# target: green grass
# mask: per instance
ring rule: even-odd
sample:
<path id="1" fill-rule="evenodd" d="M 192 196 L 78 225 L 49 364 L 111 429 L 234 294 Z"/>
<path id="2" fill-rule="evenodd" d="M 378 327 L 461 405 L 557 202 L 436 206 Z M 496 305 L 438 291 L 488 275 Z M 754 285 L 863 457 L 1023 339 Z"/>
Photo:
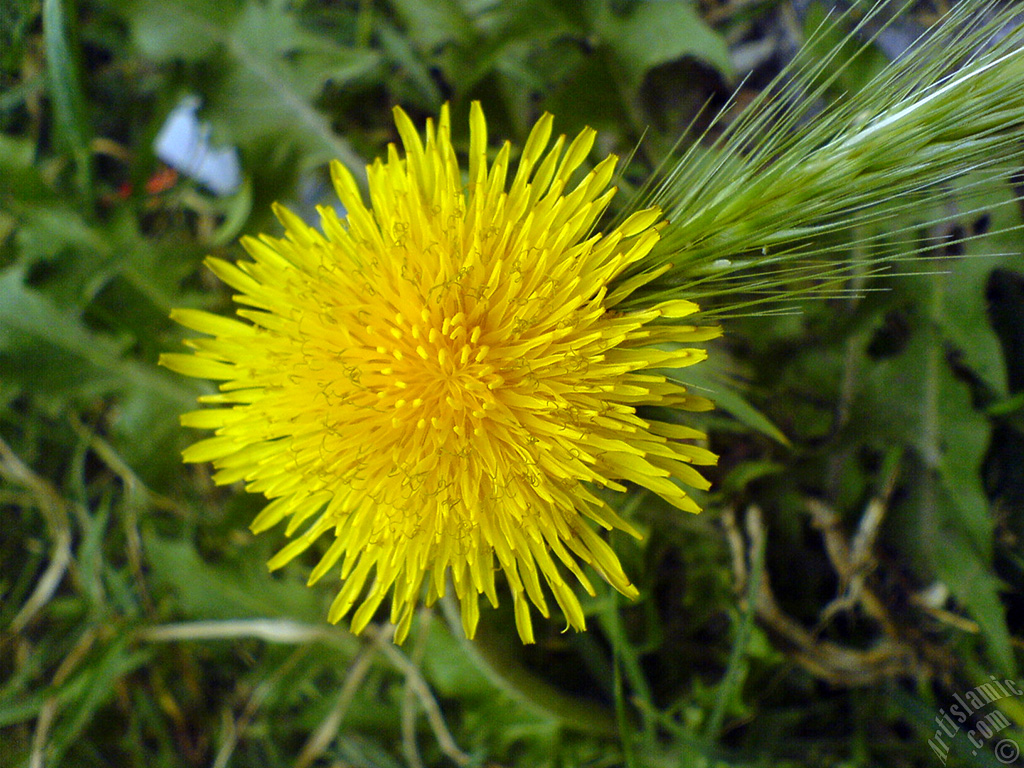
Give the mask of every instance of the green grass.
<path id="1" fill-rule="evenodd" d="M 333 585 L 306 588 L 307 561 L 270 575 L 265 564 L 281 541 L 247 531 L 262 500 L 212 483 L 208 466 L 182 466 L 179 452 L 191 439 L 176 421 L 206 389 L 157 367 L 160 352 L 179 351 L 182 333 L 167 317 L 172 306 L 227 311 L 231 297 L 200 267 L 204 256 L 238 257 L 237 237 L 273 229 L 270 201 L 298 204 L 334 156 L 357 168 L 395 139 L 389 108 L 399 102 L 419 121 L 450 100 L 459 144 L 471 100 L 483 100 L 492 134 L 520 143 L 540 110 L 552 110 L 559 133 L 597 127 L 600 148 L 628 157 L 615 212 L 627 210 L 692 119 L 699 135 L 738 84 L 742 103 L 754 98 L 778 67 L 768 60 L 742 85 L 731 70 L 727 48 L 811 29 L 818 10 L 801 22 L 787 2 L 719 3 L 530 0 L 514 4 L 451 0 L 334 3 L 191 0 L 44 0 L 4 4 L 0 19 L 0 764 L 37 767 L 324 766 L 935 766 L 997 766 L 1001 738 L 1024 746 L 1024 695 L 992 703 L 1012 723 L 978 747 L 968 739 L 969 722 L 937 746 L 935 717 L 992 676 L 1018 681 L 1024 629 L 1024 255 L 1021 250 L 1020 148 L 993 138 L 1000 163 L 945 182 L 889 216 L 802 232 L 787 243 L 855 265 L 835 298 L 798 270 L 782 288 L 805 293 L 798 312 L 742 311 L 722 303 L 727 333 L 686 383 L 705 389 L 721 406 L 699 421 L 722 458 L 701 515 L 684 517 L 648 494 L 634 493 L 614 501 L 646 537 L 611 541 L 642 596 L 631 604 L 607 588 L 585 602 L 589 632 L 563 635 L 561 623 L 536 621 L 537 645 L 519 643 L 509 601 L 483 612 L 478 640 L 465 641 L 452 606 L 443 603 L 417 617 L 407 643 L 394 647 L 385 615 L 359 638 L 325 621 Z M 184 177 L 154 192 L 152 138 L 182 94 L 199 94 L 216 142 L 239 147 L 245 179 L 239 192 L 220 199 Z M 843 104 L 886 63 L 880 48 L 871 44 L 831 83 L 821 81 L 821 104 Z M 693 154 L 682 178 L 713 184 L 713 140 L 732 110 Z M 920 2 L 897 13 L 896 24 L 924 24 L 943 3 Z M 821 62 L 842 42 L 843 21 L 806 59 Z M 872 257 L 896 255 L 891 275 L 869 279 Z M 750 249 L 749 230 L 721 229 L 721 240 Z M 676 189 L 677 210 L 712 211 Z M 771 218 L 761 209 L 750 225 L 760 238 Z M 1021 128 L 1004 114 L 994 131 Z"/>

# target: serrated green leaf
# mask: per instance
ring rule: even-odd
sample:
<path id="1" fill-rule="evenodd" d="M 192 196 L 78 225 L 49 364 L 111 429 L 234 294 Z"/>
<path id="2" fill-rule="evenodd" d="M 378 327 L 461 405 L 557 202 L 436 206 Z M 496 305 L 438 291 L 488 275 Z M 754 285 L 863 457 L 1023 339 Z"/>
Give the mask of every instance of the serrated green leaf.
<path id="1" fill-rule="evenodd" d="M 37 206 L 29 206 L 24 212 L 22 225 L 19 229 L 16 238 L 23 265 L 30 266 L 40 261 L 55 259 L 69 249 L 85 257 L 83 266 L 94 274 L 99 271 L 96 259 L 105 258 L 110 250 L 109 242 L 96 227 L 85 221 L 81 214 L 69 206 Z"/>
<path id="2" fill-rule="evenodd" d="M 312 166 L 335 158 L 356 169 L 364 164 L 346 140 L 334 133 L 330 121 L 310 103 L 328 79 L 339 84 L 364 75 L 379 64 L 379 54 L 369 49 L 346 48 L 327 38 L 301 28 L 294 14 L 279 4 L 266 4 L 253 0 L 241 6 L 201 0 L 189 0 L 181 8 L 156 0 L 140 0 L 127 10 L 135 40 L 144 53 L 156 61 L 182 60 L 205 61 L 217 74 L 202 86 L 207 89 L 204 117 L 212 120 L 226 138 L 244 146 L 271 138 L 300 146 L 306 151 L 304 161 Z"/>
<path id="3" fill-rule="evenodd" d="M 1024 251 L 1020 235 L 1021 216 L 1016 197 L 1008 186 L 991 185 L 985 195 L 978 195 L 971 202 L 972 213 L 964 218 L 965 235 L 984 216 L 988 227 L 997 234 L 967 241 L 964 256 L 951 264 L 951 277 L 944 284 L 946 310 L 937 316 L 944 338 L 957 350 L 960 363 L 977 375 L 996 396 L 1007 396 L 1007 366 L 1020 363 L 1004 357 L 996 332 L 989 320 L 987 291 L 990 275 L 998 268 L 1024 270 Z M 939 267 L 946 267 L 948 263 L 940 262 Z"/>
<path id="4" fill-rule="evenodd" d="M 943 449 L 936 474 L 922 479 L 935 481 L 933 507 L 922 506 L 922 538 L 937 573 L 980 625 L 991 658 L 1003 673 L 1015 674 L 1015 667 L 1005 609 L 999 597 L 1000 583 L 992 567 L 992 547 L 995 524 L 981 481 L 981 467 L 991 434 L 991 425 L 983 415 L 974 411 L 967 385 L 955 380 L 946 365 L 938 368 L 938 412 L 940 443 Z"/>
<path id="5" fill-rule="evenodd" d="M 440 89 L 431 76 L 428 66 L 412 47 L 409 40 L 394 27 L 387 25 L 382 25 L 379 31 L 381 44 L 386 56 L 398 66 L 411 87 L 405 86 L 400 80 L 395 85 L 398 89 L 397 97 L 403 104 L 407 101 L 432 110 L 437 108 L 443 100 Z"/>
<path id="6" fill-rule="evenodd" d="M 912 452 L 907 461 L 917 523 L 912 540 L 904 542 L 908 550 L 922 558 L 924 567 L 944 583 L 980 626 L 990 657 L 999 669 L 1010 675 L 1014 667 L 1004 608 L 999 598 L 1000 584 L 992 569 L 994 520 L 982 486 L 981 469 L 992 426 L 984 415 L 974 409 L 968 385 L 956 379 L 946 362 L 943 343 L 934 330 L 919 330 L 899 356 L 879 362 L 870 372 L 862 398 L 858 402 L 852 420 L 864 424 L 874 439 L 907 446 Z M 945 276 L 928 277 L 940 297 Z"/>
<path id="7" fill-rule="evenodd" d="M 322 621 L 321 593 L 294 579 L 282 579 L 271 575 L 265 564 L 250 557 L 240 564 L 211 565 L 204 561 L 190 541 L 164 539 L 154 535 L 146 535 L 143 540 L 153 582 L 165 588 L 173 589 L 186 616 L 191 619 L 220 619 L 266 617 L 284 617 L 301 620 Z"/>
<path id="8" fill-rule="evenodd" d="M 15 237 L 21 266 L 28 270 L 42 262 L 48 262 L 58 274 L 45 283 L 49 299 L 66 308 L 83 309 L 116 277 L 122 277 L 164 317 L 177 299 L 178 283 L 191 268 L 189 261 L 182 260 L 179 253 L 169 253 L 156 241 L 147 238 L 138 230 L 138 222 L 127 209 L 119 209 L 104 223 L 89 222 L 73 207 L 57 203 L 52 205 L 33 204 L 22 206 L 21 224 Z"/>
<path id="9" fill-rule="evenodd" d="M 38 391 L 67 395 L 73 393 L 83 397 L 90 397 L 110 392 L 120 384 L 120 351 L 115 344 L 91 333 L 73 317 L 66 314 L 40 294 L 25 286 L 22 269 L 10 269 L 0 275 L 0 359 L 6 380 L 19 382 Z"/>
<path id="10" fill-rule="evenodd" d="M 731 63 L 725 40 L 706 24 L 700 16 L 695 5 L 688 0 L 663 0 L 659 2 L 644 2 L 631 4 L 628 16 L 620 18 L 610 13 L 601 15 L 601 24 L 597 31 L 614 52 L 617 62 L 623 69 L 628 83 L 633 90 L 638 89 L 648 71 L 656 67 L 686 57 L 692 57 L 708 64 L 725 74 L 731 72 Z"/>
<path id="11" fill-rule="evenodd" d="M 452 43 L 464 46 L 469 44 L 476 35 L 475 31 L 467 14 L 458 0 L 392 0 L 392 4 L 404 23 L 407 34 L 422 51 L 431 51 L 443 45 Z"/>
<path id="12" fill-rule="evenodd" d="M 155 367 L 124 358 L 122 346 L 88 329 L 75 314 L 55 304 L 45 295 L 25 285 L 22 268 L 12 268 L 0 274 L 0 365 L 5 383 L 16 385 L 35 395 L 80 402 L 103 396 L 120 395 L 122 413 L 135 415 L 132 421 L 121 423 L 114 412 L 114 427 L 142 448 L 158 437 L 167 435 L 166 426 L 174 422 L 174 415 L 194 403 L 196 391 Z M 148 418 L 139 415 L 140 409 Z"/>
<path id="13" fill-rule="evenodd" d="M 240 10 L 238 5 L 208 0 L 178 0 L 174 2 L 158 2 L 154 0 L 139 0 L 126 5 L 125 10 L 130 16 L 133 38 L 145 56 L 156 61 L 165 61 L 176 59 L 187 61 L 198 61 L 210 55 L 224 42 L 224 30 L 231 26 Z"/>

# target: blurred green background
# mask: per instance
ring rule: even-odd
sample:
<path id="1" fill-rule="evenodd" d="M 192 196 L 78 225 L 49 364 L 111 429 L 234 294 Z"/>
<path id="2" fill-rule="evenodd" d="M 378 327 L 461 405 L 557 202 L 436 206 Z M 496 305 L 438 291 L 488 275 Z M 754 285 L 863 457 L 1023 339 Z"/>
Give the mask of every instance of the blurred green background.
<path id="1" fill-rule="evenodd" d="M 935 719 L 991 676 L 1018 681 L 1024 623 L 1024 259 L 1019 232 L 1022 176 L 1017 168 L 948 223 L 944 259 L 912 259 L 857 300 L 807 300 L 800 314 L 735 317 L 689 383 L 706 388 L 721 408 L 699 420 L 722 458 L 702 515 L 688 518 L 639 492 L 618 500 L 646 536 L 612 541 L 643 596 L 630 605 L 607 589 L 586 602 L 590 632 L 564 635 L 557 620 L 537 624 L 538 644 L 521 647 L 507 605 L 484 614 L 476 643 L 449 629 L 447 605 L 424 612 L 404 647 L 394 647 L 374 625 L 361 639 L 324 622 L 334 585 L 304 586 L 308 560 L 270 576 L 264 563 L 282 541 L 277 531 L 256 539 L 246 529 L 263 499 L 211 484 L 208 466 L 182 466 L 179 451 L 191 438 L 176 421 L 207 388 L 156 367 L 160 351 L 178 351 L 184 334 L 167 317 L 172 306 L 232 312 L 228 291 L 200 266 L 207 253 L 236 259 L 239 234 L 278 231 L 269 210 L 275 199 L 306 213 L 329 197 L 324 163 L 335 157 L 357 170 L 396 139 L 389 108 L 401 103 L 418 123 L 450 101 L 456 142 L 464 147 L 469 102 L 482 100 L 492 134 L 519 143 L 542 110 L 555 112 L 559 133 L 595 126 L 600 150 L 627 156 L 616 204 L 621 211 L 694 119 L 700 127 L 721 107 L 736 112 L 784 66 L 825 7 L 798 1 L 404 0 L 349 2 L 182 0 L 3 0 L 0 20 L 0 765 L 36 766 L 907 766 L 1016 764 L 1004 741 L 1024 747 L 1024 696 L 1007 695 L 955 731 Z M 183 98 L 197 98 L 212 150 L 236 147 L 242 173 L 237 188 L 225 196 L 163 164 L 152 149 L 161 127 Z M 878 43 L 845 70 L 832 97 L 854 90 L 948 6 L 940 0 L 910 4 Z M 977 720 L 998 709 L 1008 723 L 986 738 Z"/>

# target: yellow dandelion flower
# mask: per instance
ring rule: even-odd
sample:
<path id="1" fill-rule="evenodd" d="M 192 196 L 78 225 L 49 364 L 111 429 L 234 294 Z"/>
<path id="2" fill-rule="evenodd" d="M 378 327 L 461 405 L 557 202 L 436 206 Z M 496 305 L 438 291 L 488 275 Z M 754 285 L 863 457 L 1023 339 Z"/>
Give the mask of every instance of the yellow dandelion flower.
<path id="1" fill-rule="evenodd" d="M 164 354 L 161 363 L 183 374 L 221 381 L 221 393 L 200 399 L 216 407 L 184 415 L 182 424 L 216 431 L 184 452 L 186 462 L 214 462 L 216 483 L 246 482 L 246 489 L 272 500 L 251 525 L 259 533 L 288 518 L 286 535 L 296 537 L 269 562 L 276 569 L 323 538 L 330 541 L 308 580 L 313 584 L 341 561 L 342 586 L 328 614 L 335 623 L 362 600 L 352 619 L 353 632 L 362 631 L 389 593 L 397 641 L 404 639 L 423 591 L 428 605 L 444 594 L 449 572 L 469 638 L 478 623 L 480 593 L 497 605 L 496 571 L 500 568 L 512 594 L 518 631 L 525 643 L 534 641 L 529 605 L 550 616 L 544 582 L 572 628 L 585 629 L 584 613 L 565 572 L 594 594 L 582 561 L 624 595 L 637 596 L 617 557 L 593 525 L 640 535 L 595 493 L 596 486 L 625 491 L 624 480 L 648 489 L 684 511 L 700 511 L 681 485 L 708 486 L 692 465 L 714 464 L 715 455 L 686 441 L 704 438 L 696 429 L 644 417 L 637 409 L 651 405 L 700 411 L 711 406 L 657 372 L 702 361 L 706 352 L 679 345 L 715 337 L 719 331 L 678 322 L 699 308 L 683 299 L 628 313 L 614 308 L 646 279 L 614 280 L 627 268 L 645 257 L 659 238 L 660 210 L 642 210 L 602 236 L 591 231 L 616 190 L 609 188 L 617 158 L 607 157 L 573 186 L 571 179 L 592 150 L 594 130 L 550 143 L 553 118 L 545 114 L 533 128 L 517 165 L 506 142 L 489 166 L 484 111 L 472 104 L 468 177 L 463 177 L 450 137 L 449 110 L 427 124 L 424 142 L 403 110 L 394 110 L 405 156 L 394 145 L 368 169 L 371 207 L 365 205 L 351 175 L 339 162 L 331 166 L 334 185 L 347 214 L 323 207 L 320 232 L 283 207 L 274 208 L 287 236 L 242 240 L 252 260 L 233 265 L 212 257 L 206 264 L 237 293 L 240 321 L 184 308 L 172 314 L 179 323 L 213 337 L 189 340 L 195 354 Z"/>

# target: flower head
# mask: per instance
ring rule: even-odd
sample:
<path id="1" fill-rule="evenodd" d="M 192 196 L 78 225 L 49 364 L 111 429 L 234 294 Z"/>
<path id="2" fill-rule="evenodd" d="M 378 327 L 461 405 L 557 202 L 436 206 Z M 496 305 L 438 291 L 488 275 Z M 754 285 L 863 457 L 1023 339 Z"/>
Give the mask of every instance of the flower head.
<path id="1" fill-rule="evenodd" d="M 645 405 L 697 410 L 711 405 L 657 371 L 698 363 L 706 353 L 678 345 L 715 337 L 719 330 L 679 323 L 698 307 L 681 299 L 626 313 L 614 308 L 648 278 L 615 279 L 646 256 L 658 239 L 660 210 L 641 210 L 604 235 L 592 231 L 611 200 L 615 157 L 608 157 L 573 185 L 572 178 L 591 151 L 595 133 L 587 128 L 570 142 L 560 136 L 549 149 L 553 118 L 546 114 L 534 125 L 517 165 L 506 142 L 489 165 L 485 115 L 472 104 L 468 176 L 464 178 L 451 143 L 449 111 L 444 108 L 436 125 L 428 119 L 424 142 L 404 112 L 394 110 L 405 156 L 394 145 L 368 169 L 370 208 L 365 205 L 350 173 L 338 162 L 332 166 L 333 182 L 347 214 L 323 207 L 319 232 L 280 205 L 275 210 L 286 236 L 242 240 L 252 260 L 233 265 L 210 257 L 209 268 L 236 291 L 239 320 L 183 308 L 172 313 L 177 322 L 213 337 L 190 340 L 194 355 L 163 355 L 162 363 L 184 374 L 221 381 L 221 393 L 200 399 L 216 407 L 184 415 L 183 424 L 216 431 L 184 452 L 186 462 L 214 461 L 217 483 L 245 482 L 248 490 L 272 500 L 251 525 L 259 533 L 287 519 L 286 535 L 294 537 L 269 564 L 276 569 L 323 538 L 329 541 L 309 579 L 314 583 L 339 563 L 343 585 L 328 614 L 336 622 L 357 605 L 351 628 L 361 632 L 389 593 L 397 640 L 403 640 L 424 589 L 428 605 L 444 594 L 449 573 L 461 607 L 464 630 L 472 638 L 479 616 L 478 595 L 497 605 L 496 571 L 500 569 L 512 594 L 518 631 L 525 642 L 533 641 L 529 604 L 549 616 L 545 585 L 574 629 L 586 627 L 582 608 L 564 574 L 570 573 L 593 595 L 583 562 L 627 597 L 638 594 L 595 525 L 640 535 L 595 492 L 599 486 L 625 492 L 624 480 L 648 489 L 684 511 L 700 511 L 681 486 L 707 487 L 692 465 L 713 464 L 714 454 L 687 441 L 704 437 L 695 429 L 640 414 Z"/>

